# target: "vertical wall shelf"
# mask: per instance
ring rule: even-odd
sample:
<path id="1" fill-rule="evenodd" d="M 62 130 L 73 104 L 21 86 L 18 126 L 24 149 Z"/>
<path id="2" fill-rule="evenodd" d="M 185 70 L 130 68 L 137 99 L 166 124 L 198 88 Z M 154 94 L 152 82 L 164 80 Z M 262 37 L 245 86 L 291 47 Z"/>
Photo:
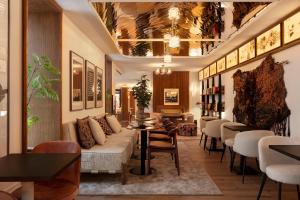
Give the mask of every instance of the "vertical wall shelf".
<path id="1" fill-rule="evenodd" d="M 202 88 L 201 99 L 202 116 L 217 116 L 222 119 L 222 112 L 224 112 L 224 105 L 223 107 L 224 102 L 222 102 L 223 97 L 224 93 L 224 86 L 222 86 L 222 79 L 221 74 L 218 74 L 218 75 L 211 77 L 201 81 Z"/>

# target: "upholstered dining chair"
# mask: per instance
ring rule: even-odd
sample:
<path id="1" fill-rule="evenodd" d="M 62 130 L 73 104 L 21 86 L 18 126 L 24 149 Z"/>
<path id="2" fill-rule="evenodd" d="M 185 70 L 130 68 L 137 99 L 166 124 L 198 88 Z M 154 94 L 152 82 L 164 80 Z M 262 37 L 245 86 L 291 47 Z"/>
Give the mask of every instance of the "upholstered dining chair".
<path id="1" fill-rule="evenodd" d="M 80 176 L 80 164 L 81 162 L 80 159 L 74 163 L 62 172 L 54 179 L 50 181 L 44 182 L 35 182 L 34 184 L 35 200 L 74 200 L 77 195 L 79 190 Z M 81 149 L 78 144 L 72 142 L 60 141 L 53 141 L 44 143 L 38 145 L 33 149 L 32 153 L 80 153 Z"/>
<path id="2" fill-rule="evenodd" d="M 223 119 L 220 119 L 216 120 L 208 121 L 206 124 L 206 126 L 203 131 L 204 131 L 205 136 L 204 145 L 204 150 L 206 149 L 206 145 L 208 137 L 212 138 L 216 138 L 217 139 L 221 137 L 221 125 L 226 122 L 229 122 L 229 120 Z M 210 153 L 212 145 L 212 141 L 214 140 L 211 140 L 210 148 L 209 149 L 209 153 Z"/>
<path id="3" fill-rule="evenodd" d="M 0 200 L 17 200 L 17 198 L 10 194 L 6 192 L 2 191 L 0 191 Z"/>
<path id="4" fill-rule="evenodd" d="M 300 138 L 293 138 L 278 136 L 268 136 L 270 137 L 265 137 L 260 140 L 258 144 L 259 162 L 259 166 L 262 173 L 261 185 L 259 191 L 257 198 L 259 200 L 261 196 L 267 177 L 277 182 L 278 182 L 278 197 L 280 200 L 281 196 L 282 183 L 287 184 L 292 184 L 297 186 L 298 198 L 300 200 L 300 193 L 299 189 L 300 181 L 300 162 L 294 159 L 273 150 L 269 148 L 269 145 L 300 145 Z"/>
<path id="5" fill-rule="evenodd" d="M 204 131 L 206 126 L 207 120 L 213 120 L 218 119 L 217 117 L 207 116 L 202 116 L 200 119 L 200 123 L 201 137 L 199 143 L 200 146 L 204 135 Z"/>
<path id="6" fill-rule="evenodd" d="M 231 165 L 231 171 L 233 166 L 235 158 L 236 153 L 238 153 L 241 157 L 243 161 L 242 172 L 242 183 L 244 183 L 244 179 L 246 164 L 246 158 L 255 158 L 257 163 L 258 153 L 258 143 L 261 138 L 268 136 L 273 136 L 275 132 L 264 130 L 252 130 L 254 131 L 249 131 L 241 132 L 236 134 L 233 146 L 233 153 Z"/>
<path id="7" fill-rule="evenodd" d="M 172 143 L 171 141 L 149 141 L 148 150 L 148 169 L 151 169 L 151 153 L 155 152 L 170 153 L 170 154 L 175 156 L 175 166 L 177 169 L 178 177 L 180 174 L 179 156 L 178 154 L 177 135 L 178 130 L 176 127 L 168 132 L 168 137 L 169 135 L 172 139 Z"/>
<path id="8" fill-rule="evenodd" d="M 220 163 L 221 162 L 222 162 L 226 149 L 227 146 L 230 152 L 231 160 L 232 158 L 232 150 L 234 142 L 235 135 L 240 132 L 238 131 L 234 131 L 230 130 L 223 126 L 244 126 L 244 124 L 236 122 L 226 122 L 221 125 L 221 141 L 223 145 L 223 150 Z"/>

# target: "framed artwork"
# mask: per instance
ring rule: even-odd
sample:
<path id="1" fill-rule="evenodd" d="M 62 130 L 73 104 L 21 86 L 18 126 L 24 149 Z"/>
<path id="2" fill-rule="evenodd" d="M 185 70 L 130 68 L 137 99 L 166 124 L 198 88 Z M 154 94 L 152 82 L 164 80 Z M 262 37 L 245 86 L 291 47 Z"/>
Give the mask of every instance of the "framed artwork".
<path id="1" fill-rule="evenodd" d="M 204 74 L 202 69 L 201 72 L 200 70 L 198 76 L 199 74 L 199 80 L 203 80 L 204 78 Z"/>
<path id="2" fill-rule="evenodd" d="M 98 107 L 103 107 L 103 70 L 101 68 L 97 67 L 96 68 L 96 96 L 95 107 L 100 108 Z"/>
<path id="3" fill-rule="evenodd" d="M 0 124 L 1 128 L 0 133 L 0 157 L 7 155 L 9 152 L 9 103 L 8 99 L 9 87 L 9 0 L 0 0 L 0 28 L 1 26 L 0 33 Z"/>
<path id="4" fill-rule="evenodd" d="M 227 69 L 232 67 L 238 64 L 238 50 L 236 50 L 232 52 L 226 56 L 226 62 L 227 66 L 226 64 Z"/>
<path id="5" fill-rule="evenodd" d="M 217 61 L 217 71 L 218 73 L 224 71 L 226 68 L 226 60 L 224 56 L 222 59 L 221 57 L 221 59 Z"/>
<path id="6" fill-rule="evenodd" d="M 209 71 L 210 76 L 213 75 L 215 75 L 217 72 L 217 68 L 216 63 L 214 63 L 209 66 L 210 73 Z"/>
<path id="7" fill-rule="evenodd" d="M 209 67 L 206 67 L 203 72 L 204 72 L 204 78 L 208 78 L 210 74 L 210 70 Z"/>
<path id="8" fill-rule="evenodd" d="M 257 51 L 257 55 L 260 55 L 270 51 L 281 46 L 281 26 L 279 23 L 278 25 L 271 29 L 265 32 L 256 38 L 257 46 L 256 44 Z"/>
<path id="9" fill-rule="evenodd" d="M 179 105 L 179 89 L 164 89 L 164 105 Z"/>
<path id="10" fill-rule="evenodd" d="M 95 92 L 95 88 L 96 66 L 92 63 L 86 60 L 85 63 L 85 100 L 85 108 L 87 109 L 94 108 L 95 106 Z"/>
<path id="11" fill-rule="evenodd" d="M 251 40 L 251 41 L 247 43 L 241 47 L 239 49 L 239 63 L 242 63 L 255 57 L 255 40 Z"/>
<path id="12" fill-rule="evenodd" d="M 71 111 L 80 110 L 84 109 L 84 59 L 80 56 L 74 52 L 70 51 L 70 109 Z"/>
<path id="13" fill-rule="evenodd" d="M 297 13 L 284 21 L 284 44 L 286 44 L 290 42 L 294 41 L 298 39 L 300 39 L 300 12 L 297 12 Z"/>

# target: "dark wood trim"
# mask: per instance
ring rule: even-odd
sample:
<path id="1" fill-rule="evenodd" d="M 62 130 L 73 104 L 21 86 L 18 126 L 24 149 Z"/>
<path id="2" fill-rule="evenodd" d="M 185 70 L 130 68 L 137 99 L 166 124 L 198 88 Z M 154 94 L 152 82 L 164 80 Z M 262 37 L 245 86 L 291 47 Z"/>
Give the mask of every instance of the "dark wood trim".
<path id="1" fill-rule="evenodd" d="M 219 73 L 212 75 L 215 76 L 240 67 L 261 59 L 265 57 L 270 54 L 274 54 L 294 46 L 300 44 L 300 39 L 297 39 L 288 43 L 284 44 L 284 21 L 295 14 L 300 11 L 300 7 L 298 7 L 288 15 L 273 23 L 269 26 L 253 36 L 251 39 L 247 40 L 240 45 L 233 49 L 228 53 L 224 54 L 217 59 L 206 67 L 205 67 L 199 71 L 203 70 L 208 67 L 215 62 L 216 62 L 223 57 L 226 56 L 237 49 L 238 51 L 238 64 L 232 67 L 227 69 L 227 62 L 226 65 L 226 70 L 223 71 Z M 278 47 L 262 54 L 261 55 L 257 55 L 257 38 L 258 36 L 280 24 L 281 26 L 281 46 Z M 239 56 L 239 49 L 240 47 L 253 40 L 255 41 L 255 57 L 244 62 L 240 63 Z M 207 79 L 213 76 L 209 76 L 209 77 L 203 79 Z"/>
<path id="2" fill-rule="evenodd" d="M 59 52 L 60 56 L 60 78 L 61 82 L 59 88 L 60 92 L 59 90 L 60 99 L 59 97 L 60 111 L 60 130 L 60 138 L 62 141 L 63 137 L 63 132 L 62 115 L 62 71 L 63 65 L 62 61 L 63 53 L 62 49 L 63 47 L 63 43 L 62 39 L 63 35 L 62 29 L 63 29 L 63 12 L 62 8 L 57 5 L 59 8 L 58 7 L 59 12 L 60 30 L 59 46 L 60 46 Z M 53 0 L 50 2 L 57 4 L 54 0 Z"/>
<path id="3" fill-rule="evenodd" d="M 103 80 L 104 74 L 104 73 L 103 69 L 97 66 L 96 65 L 95 82 L 95 88 L 97 88 L 97 81 L 98 71 L 101 71 L 102 73 L 102 91 L 101 89 L 102 95 L 102 104 L 101 106 L 97 106 L 97 89 L 95 89 L 95 108 L 102 108 L 103 106 L 103 99 L 104 101 L 103 91 L 104 87 L 103 86 L 104 78 Z"/>
<path id="4" fill-rule="evenodd" d="M 73 109 L 72 106 L 72 88 L 73 90 L 72 85 L 73 76 L 72 65 L 72 54 L 74 54 L 79 57 L 83 60 L 83 65 L 85 65 L 84 62 L 85 64 L 84 60 L 85 61 L 83 57 L 74 52 L 75 51 L 70 50 L 69 53 L 69 64 L 70 72 L 69 70 L 70 76 L 70 84 L 69 89 L 70 99 L 69 97 L 70 105 L 70 110 L 71 112 L 74 111 L 84 110 L 85 106 L 85 92 L 84 94 L 85 86 L 85 75 L 84 70 L 85 72 L 85 66 L 83 66 L 82 71 L 82 81 L 83 87 L 82 85 L 83 92 L 82 96 L 83 100 L 83 108 L 81 109 Z"/>
<path id="5" fill-rule="evenodd" d="M 7 25 L 8 30 L 7 53 L 7 86 L 8 84 L 7 91 L 7 154 L 10 154 L 10 79 L 11 81 L 10 76 L 10 31 L 11 33 L 10 28 L 11 28 L 10 23 L 10 18 L 11 14 L 10 9 L 10 1 L 8 1 L 8 27 Z"/>
<path id="6" fill-rule="evenodd" d="M 27 151 L 27 131 L 28 133 L 27 126 L 27 61 L 27 49 L 28 27 L 28 0 L 23 0 L 22 3 L 22 153 L 26 153 Z"/>

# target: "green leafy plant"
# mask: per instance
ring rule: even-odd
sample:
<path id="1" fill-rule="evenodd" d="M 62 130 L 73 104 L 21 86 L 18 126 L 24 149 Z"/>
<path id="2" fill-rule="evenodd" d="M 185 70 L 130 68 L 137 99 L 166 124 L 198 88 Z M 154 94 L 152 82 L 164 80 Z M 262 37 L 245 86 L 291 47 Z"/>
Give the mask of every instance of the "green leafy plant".
<path id="1" fill-rule="evenodd" d="M 27 122 L 28 128 L 31 128 L 35 123 L 39 121 L 39 117 L 32 113 L 32 109 L 30 105 L 32 98 L 49 99 L 53 101 L 59 101 L 59 96 L 54 88 L 54 84 L 60 81 L 60 76 L 59 78 L 60 73 L 59 69 L 54 66 L 51 61 L 48 57 L 44 56 L 33 55 L 32 59 L 33 63 L 28 65 L 28 70 L 27 95 Z"/>
<path id="2" fill-rule="evenodd" d="M 132 88 L 133 93 L 134 97 L 137 101 L 137 104 L 138 108 L 143 108 L 141 109 L 148 108 L 149 104 L 151 99 L 152 93 L 149 88 L 149 79 L 146 78 L 147 75 L 143 75 L 136 85 Z"/>

